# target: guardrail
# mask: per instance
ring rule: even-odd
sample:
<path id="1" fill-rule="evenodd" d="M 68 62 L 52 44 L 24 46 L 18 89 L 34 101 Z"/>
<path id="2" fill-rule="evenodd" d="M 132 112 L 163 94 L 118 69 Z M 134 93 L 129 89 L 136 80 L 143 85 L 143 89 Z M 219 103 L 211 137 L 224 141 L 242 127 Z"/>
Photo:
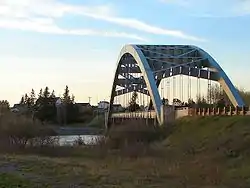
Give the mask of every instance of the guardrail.
<path id="1" fill-rule="evenodd" d="M 133 112 L 117 113 L 113 113 L 111 116 L 111 118 L 139 118 L 137 119 L 143 118 L 148 119 L 152 119 L 156 118 L 156 112 L 154 111 L 150 111 L 146 112 Z"/>
<path id="2" fill-rule="evenodd" d="M 181 115 L 181 117 L 186 116 L 202 116 L 225 115 L 231 116 L 234 115 L 250 115 L 250 111 L 249 108 L 237 108 L 226 107 L 222 108 L 188 108 L 188 110 Z M 117 113 L 113 113 L 111 116 L 111 118 L 123 118 L 127 119 L 132 118 L 138 119 L 142 118 L 147 119 L 155 119 L 156 117 L 156 112 L 154 111 L 150 111 L 146 112 L 131 112 Z M 176 112 L 181 111 L 186 109 L 187 107 L 179 108 L 175 109 Z M 177 115 L 179 113 L 176 113 L 176 117 Z"/>
<path id="3" fill-rule="evenodd" d="M 188 113 L 189 116 L 199 115 L 200 116 L 224 115 L 232 116 L 233 115 L 250 115 L 250 113 L 249 108 L 239 108 L 225 107 L 223 108 L 189 108 Z"/>

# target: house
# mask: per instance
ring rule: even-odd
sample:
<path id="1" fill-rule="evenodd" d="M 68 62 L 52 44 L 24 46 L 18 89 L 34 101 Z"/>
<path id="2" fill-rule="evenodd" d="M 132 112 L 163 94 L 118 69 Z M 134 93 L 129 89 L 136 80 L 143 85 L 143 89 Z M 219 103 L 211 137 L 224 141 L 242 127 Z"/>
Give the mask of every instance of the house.
<path id="1" fill-rule="evenodd" d="M 93 107 L 89 104 L 91 103 L 77 103 L 75 104 L 78 108 L 80 113 L 81 113 L 87 110 L 92 108 Z"/>
<path id="2" fill-rule="evenodd" d="M 28 109 L 27 105 L 23 104 L 14 104 L 14 105 L 11 109 L 10 108 L 11 112 L 18 113 L 25 113 L 29 110 Z"/>
<path id="3" fill-rule="evenodd" d="M 98 104 L 98 109 L 100 109 L 105 110 L 109 108 L 109 102 L 105 101 L 100 101 Z"/>
<path id="4" fill-rule="evenodd" d="M 121 104 L 113 104 L 113 111 L 116 112 L 122 112 L 124 109 Z"/>

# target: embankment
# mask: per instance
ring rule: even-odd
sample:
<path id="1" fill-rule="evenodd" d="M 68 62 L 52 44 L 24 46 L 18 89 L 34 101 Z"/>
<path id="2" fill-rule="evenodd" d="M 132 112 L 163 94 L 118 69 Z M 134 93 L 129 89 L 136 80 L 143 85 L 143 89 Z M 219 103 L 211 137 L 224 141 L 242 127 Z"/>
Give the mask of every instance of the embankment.
<path id="1" fill-rule="evenodd" d="M 31 154 L 37 150 L 29 151 L 23 154 L 5 154 L 0 155 L 0 187 L 7 187 L 6 185 L 25 187 L 68 187 L 72 186 L 79 187 L 136 187 L 140 188 L 151 187 L 176 187 L 180 188 L 184 187 L 201 188 L 222 188 L 249 187 L 250 183 L 250 117 L 212 117 L 184 118 L 179 120 L 173 125 L 167 129 L 157 131 L 167 131 L 163 134 L 159 133 L 159 135 L 169 135 L 166 139 L 156 141 L 155 135 L 150 134 L 147 128 L 142 131 L 135 124 L 129 127 L 137 127 L 136 129 L 122 127 L 113 141 L 122 141 L 116 139 L 122 137 L 125 139 L 124 133 L 130 136 L 130 144 L 126 149 L 111 150 L 108 145 L 104 145 L 91 148 L 80 147 L 78 148 L 57 147 L 49 148 L 38 148 L 38 152 Z M 154 143 L 135 144 L 134 135 L 141 140 L 154 140 Z"/>

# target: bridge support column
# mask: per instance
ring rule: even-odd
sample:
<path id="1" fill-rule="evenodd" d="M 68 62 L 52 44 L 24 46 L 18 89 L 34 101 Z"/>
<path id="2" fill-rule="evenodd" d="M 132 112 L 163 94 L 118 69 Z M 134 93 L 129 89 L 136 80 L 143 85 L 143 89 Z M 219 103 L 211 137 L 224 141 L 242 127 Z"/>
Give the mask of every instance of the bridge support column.
<path id="1" fill-rule="evenodd" d="M 160 117 L 160 121 L 161 121 L 160 125 L 164 125 L 165 123 L 165 110 L 164 105 L 161 105 L 161 108 L 160 113 L 161 111 Z"/>

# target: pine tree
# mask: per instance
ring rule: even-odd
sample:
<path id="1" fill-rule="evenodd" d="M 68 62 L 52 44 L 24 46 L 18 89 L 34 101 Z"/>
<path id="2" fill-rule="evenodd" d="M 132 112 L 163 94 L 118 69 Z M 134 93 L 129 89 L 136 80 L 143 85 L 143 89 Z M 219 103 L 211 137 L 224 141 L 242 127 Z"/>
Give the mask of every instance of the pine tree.
<path id="1" fill-rule="evenodd" d="M 55 93 L 55 91 L 53 90 L 50 96 L 51 100 L 52 99 L 56 98 Z"/>
<path id="2" fill-rule="evenodd" d="M 133 111 L 132 112 L 136 111 L 139 107 L 139 106 L 136 102 L 138 96 L 136 91 L 134 91 L 132 95 L 132 97 L 129 103 L 129 111 Z"/>
<path id="3" fill-rule="evenodd" d="M 26 106 L 29 102 L 29 98 L 27 93 L 25 93 L 24 100 L 24 104 L 26 104 Z"/>
<path id="4" fill-rule="evenodd" d="M 50 95 L 49 89 L 48 86 L 46 86 L 43 92 L 42 97 L 45 97 L 43 98 L 48 99 Z"/>
<path id="5" fill-rule="evenodd" d="M 25 100 L 23 95 L 19 103 L 20 104 L 25 104 Z"/>
<path id="6" fill-rule="evenodd" d="M 69 93 L 69 89 L 67 85 L 66 86 L 63 96 L 63 99 L 64 103 L 68 104 L 71 103 L 71 99 Z"/>
<path id="7" fill-rule="evenodd" d="M 10 107 L 10 105 L 8 101 L 6 100 L 1 100 L 0 103 L 0 113 L 7 111 Z"/>
<path id="8" fill-rule="evenodd" d="M 33 106 L 34 106 L 36 101 L 36 97 L 34 89 L 33 88 L 30 94 L 30 102 L 29 100 L 30 104 L 28 105 Z"/>
<path id="9" fill-rule="evenodd" d="M 42 87 L 39 92 L 38 97 L 39 98 L 43 96 L 43 92 Z"/>

